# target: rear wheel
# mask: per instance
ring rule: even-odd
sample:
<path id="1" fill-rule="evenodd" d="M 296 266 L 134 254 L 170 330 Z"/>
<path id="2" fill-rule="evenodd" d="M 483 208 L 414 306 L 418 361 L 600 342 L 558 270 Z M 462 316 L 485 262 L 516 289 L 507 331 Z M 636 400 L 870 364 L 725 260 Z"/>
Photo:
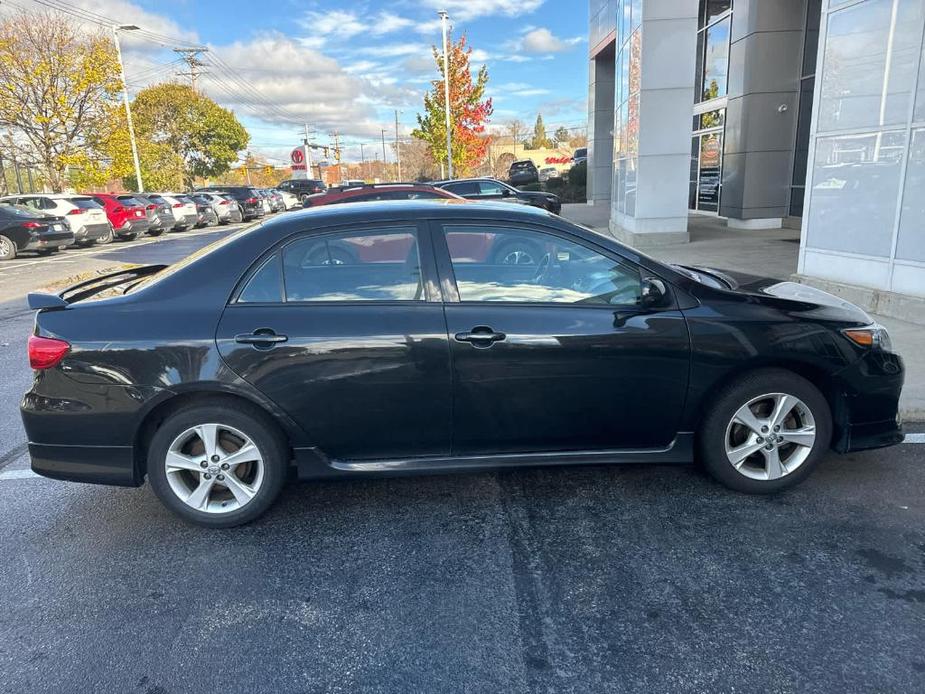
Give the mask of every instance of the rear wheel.
<path id="1" fill-rule="evenodd" d="M 268 510 L 281 491 L 287 473 L 288 457 L 286 444 L 264 417 L 248 408 L 218 404 L 192 406 L 180 410 L 166 420 L 158 429 L 151 442 L 148 453 L 148 476 L 155 493 L 166 506 L 188 521 L 212 528 L 232 527 L 252 521 Z"/>
<path id="2" fill-rule="evenodd" d="M 826 399 L 812 383 L 794 373 L 777 369 L 764 369 L 748 374 L 722 391 L 704 420 L 699 433 L 699 451 L 706 468 L 718 481 L 735 490 L 750 493 L 771 493 L 794 486 L 807 477 L 829 446 L 832 433 L 831 415 Z"/>
<path id="3" fill-rule="evenodd" d="M 150 236 L 155 237 L 160 236 L 164 231 L 163 227 L 159 227 L 154 229 L 149 229 L 146 233 Z"/>
<path id="4" fill-rule="evenodd" d="M 107 232 L 98 238 L 96 239 L 96 243 L 100 245 L 108 244 L 112 242 L 114 238 L 114 234 L 112 226 L 110 225 Z"/>
<path id="5" fill-rule="evenodd" d="M 17 254 L 16 246 L 14 242 L 6 236 L 0 235 L 0 261 L 16 259 L 15 258 Z"/>

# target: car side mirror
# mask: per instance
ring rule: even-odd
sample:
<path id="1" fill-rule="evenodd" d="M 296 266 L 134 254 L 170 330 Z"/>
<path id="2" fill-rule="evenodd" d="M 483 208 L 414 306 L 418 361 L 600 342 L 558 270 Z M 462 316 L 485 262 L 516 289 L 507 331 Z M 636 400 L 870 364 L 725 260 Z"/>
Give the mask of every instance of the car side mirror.
<path id="1" fill-rule="evenodd" d="M 660 279 L 652 277 L 647 277 L 642 280 L 640 300 L 640 305 L 645 308 L 653 309 L 662 307 L 668 303 L 669 295 L 667 287 L 664 282 Z"/>

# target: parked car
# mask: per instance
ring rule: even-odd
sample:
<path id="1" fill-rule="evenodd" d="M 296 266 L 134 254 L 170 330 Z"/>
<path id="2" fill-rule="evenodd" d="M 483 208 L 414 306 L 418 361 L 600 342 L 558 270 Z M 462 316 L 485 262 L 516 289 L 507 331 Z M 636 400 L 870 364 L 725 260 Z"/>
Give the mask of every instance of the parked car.
<path id="1" fill-rule="evenodd" d="M 158 200 L 148 194 L 140 195 L 136 193 L 134 197 L 145 205 L 147 215 L 151 224 L 147 233 L 151 236 L 158 236 L 165 232 L 170 231 L 175 226 L 175 219 L 170 205 L 163 199 Z"/>
<path id="2" fill-rule="evenodd" d="M 28 207 L 12 204 L 0 204 L 0 260 L 11 260 L 24 251 L 34 251 L 42 255 L 54 253 L 75 242 L 75 236 L 66 223 L 63 217 L 47 214 Z"/>
<path id="3" fill-rule="evenodd" d="M 249 186 L 209 186 L 197 189 L 201 191 L 218 192 L 230 194 L 237 201 L 241 208 L 243 219 L 245 221 L 261 218 L 266 215 L 263 204 L 263 200 L 259 195 L 256 188 Z"/>
<path id="4" fill-rule="evenodd" d="M 539 182 L 545 182 L 553 178 L 560 178 L 560 172 L 554 167 L 545 167 L 539 170 Z"/>
<path id="5" fill-rule="evenodd" d="M 306 196 L 323 192 L 328 188 L 323 181 L 319 179 L 291 179 L 280 183 L 276 188 L 282 191 L 295 195 L 301 202 Z"/>
<path id="6" fill-rule="evenodd" d="M 6 204 L 21 205 L 49 215 L 63 217 L 74 236 L 77 245 L 87 246 L 96 243 L 108 243 L 113 239 L 112 230 L 102 206 L 89 197 L 70 194 L 25 194 L 0 197 L 0 203 Z"/>
<path id="7" fill-rule="evenodd" d="M 805 285 L 661 263 L 606 237 L 532 207 L 501 204 L 438 204 L 431 200 L 321 206 L 251 226 L 171 266 L 138 267 L 82 283 L 58 295 L 30 294 L 29 305 L 38 312 L 27 352 L 37 376 L 20 404 L 33 470 L 45 477 L 134 487 L 147 480 L 165 505 L 189 521 L 215 528 L 244 524 L 268 510 L 292 472 L 305 479 L 557 465 L 688 462 L 696 458 L 720 482 L 743 493 L 777 493 L 806 479 L 829 448 L 841 453 L 896 444 L 904 438 L 897 410 L 905 369 L 885 330 L 850 303 Z M 524 238 L 543 251 L 533 265 L 494 261 L 501 245 Z M 332 262 L 329 248 L 351 248 L 353 262 Z M 109 298 L 89 298 L 123 287 Z"/>
<path id="8" fill-rule="evenodd" d="M 200 228 L 214 226 L 218 224 L 218 217 L 213 208 L 210 200 L 202 197 L 202 194 L 193 194 L 187 197 L 196 205 L 197 217 L 195 227 Z"/>
<path id="9" fill-rule="evenodd" d="M 522 191 L 512 186 L 493 178 L 474 178 L 472 179 L 459 179 L 437 182 L 435 185 L 467 199 L 484 201 L 493 200 L 530 205 L 542 208 L 559 215 L 561 209 L 561 199 L 556 195 L 551 193 L 536 191 Z"/>
<path id="10" fill-rule="evenodd" d="M 284 209 L 288 210 L 302 207 L 301 202 L 297 196 L 287 191 L 276 189 L 274 190 L 282 197 L 284 205 Z"/>
<path id="11" fill-rule="evenodd" d="M 587 147 L 582 147 L 574 150 L 572 160 L 572 166 L 582 163 L 587 161 Z"/>
<path id="12" fill-rule="evenodd" d="M 273 189 L 267 189 L 266 192 L 269 195 L 272 208 L 274 212 L 286 211 L 287 209 L 286 203 L 280 191 Z"/>
<path id="13" fill-rule="evenodd" d="M 85 193 L 103 207 L 115 234 L 119 239 L 130 240 L 147 231 L 150 225 L 145 208 L 140 202 L 136 201 L 129 195 L 120 195 L 108 193 Z"/>
<path id="14" fill-rule="evenodd" d="M 365 184 L 355 187 L 343 189 L 330 189 L 326 192 L 308 196 L 303 202 L 303 207 L 310 207 L 348 202 L 362 202 L 382 200 L 444 199 L 461 199 L 457 195 L 445 190 L 426 184 L 394 183 L 384 183 L 382 184 Z"/>
<path id="15" fill-rule="evenodd" d="M 539 182 L 539 178 L 538 171 L 534 163 L 530 160 L 514 161 L 509 168 L 508 179 L 511 185 L 524 185 Z"/>
<path id="16" fill-rule="evenodd" d="M 213 212 L 219 225 L 223 225 L 231 223 L 240 223 L 243 218 L 239 206 L 232 196 L 208 191 L 201 191 L 194 194 L 193 198 L 198 202 L 202 201 L 210 205 Z"/>
<path id="17" fill-rule="evenodd" d="M 157 204 L 143 196 L 134 193 L 132 194 L 120 194 L 116 195 L 117 201 L 126 206 L 138 206 L 145 210 L 145 215 L 148 222 L 148 226 L 144 233 L 151 236 L 159 236 L 165 231 L 161 219 L 157 213 Z"/>
<path id="18" fill-rule="evenodd" d="M 155 201 L 169 206 L 175 222 L 170 230 L 180 232 L 192 228 L 198 222 L 198 214 L 196 208 L 195 202 L 181 194 L 171 193 L 153 193 L 148 195 L 149 198 Z"/>

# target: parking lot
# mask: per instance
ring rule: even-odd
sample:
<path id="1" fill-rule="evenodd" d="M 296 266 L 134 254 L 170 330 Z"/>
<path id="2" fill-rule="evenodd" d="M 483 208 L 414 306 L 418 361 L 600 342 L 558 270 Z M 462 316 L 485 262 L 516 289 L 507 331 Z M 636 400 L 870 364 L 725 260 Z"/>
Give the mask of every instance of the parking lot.
<path id="1" fill-rule="evenodd" d="M 149 488 L 119 489 L 50 481 L 30 474 L 17 407 L 31 377 L 24 346 L 33 320 L 22 299 L 25 291 L 121 263 L 173 262 L 232 229 L 221 228 L 106 246 L 49 258 L 26 258 L 0 266 L 0 663 L 0 692 L 54 691 L 173 692 L 202 691 L 500 691 L 509 692 L 692 691 L 921 691 L 925 682 L 925 434 L 912 425 L 907 443 L 891 449 L 827 458 L 806 484 L 776 497 L 745 497 L 722 488 L 693 466 L 633 466 L 511 470 L 495 473 L 291 484 L 274 510 L 254 525 L 219 533 L 185 525 L 156 502 Z"/>

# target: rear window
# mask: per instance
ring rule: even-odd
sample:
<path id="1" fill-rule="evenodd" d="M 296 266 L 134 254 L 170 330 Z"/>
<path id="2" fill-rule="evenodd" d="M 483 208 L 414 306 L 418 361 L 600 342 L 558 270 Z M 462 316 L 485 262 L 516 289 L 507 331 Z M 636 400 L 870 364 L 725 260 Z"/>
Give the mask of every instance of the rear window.
<path id="1" fill-rule="evenodd" d="M 144 206 L 144 203 L 139 200 L 133 196 L 129 195 L 120 195 L 115 197 L 116 199 L 126 205 L 135 206 Z"/>
<path id="2" fill-rule="evenodd" d="M 177 195 L 179 196 L 175 196 L 175 199 L 183 203 L 190 203 L 195 201 L 188 196 L 186 195 Z"/>
<path id="3" fill-rule="evenodd" d="M 510 169 L 527 169 L 535 166 L 530 162 L 516 162 L 511 165 Z"/>
<path id="4" fill-rule="evenodd" d="M 77 198 L 69 198 L 68 201 L 81 209 L 103 209 L 103 206 L 91 198 L 87 197 L 81 197 Z"/>
<path id="5" fill-rule="evenodd" d="M 587 148 L 580 148 L 575 150 L 574 154 L 574 158 L 586 158 L 587 156 Z"/>

